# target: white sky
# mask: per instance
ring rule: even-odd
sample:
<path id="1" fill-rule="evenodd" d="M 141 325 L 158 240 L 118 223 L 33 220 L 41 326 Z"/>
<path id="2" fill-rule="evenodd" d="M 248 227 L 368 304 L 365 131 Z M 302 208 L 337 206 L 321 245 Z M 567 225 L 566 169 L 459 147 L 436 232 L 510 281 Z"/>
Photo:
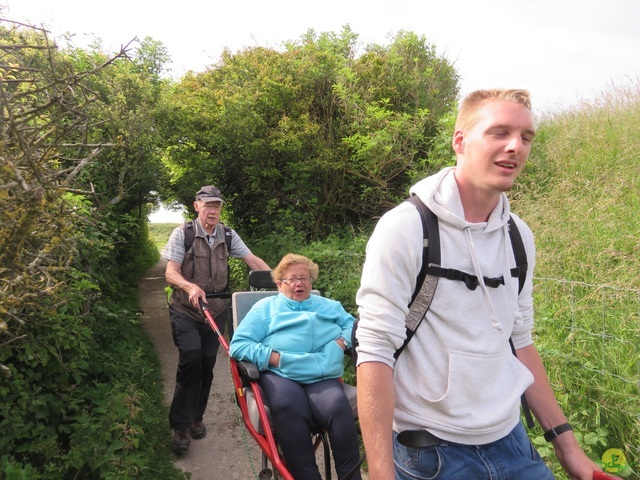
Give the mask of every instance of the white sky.
<path id="1" fill-rule="evenodd" d="M 184 0 L 168 5 L 158 0 L 108 0 L 100 3 L 89 0 L 0 0 L 6 18 L 46 25 L 56 34 L 69 31 L 76 34 L 77 45 L 91 33 L 101 38 L 109 51 L 114 51 L 135 37 L 143 39 L 146 35 L 163 42 L 172 56 L 174 74 L 179 76 L 187 70 L 202 71 L 217 60 L 226 46 L 233 52 L 253 45 L 279 47 L 284 41 L 297 39 L 311 27 L 317 32 L 338 32 L 348 23 L 363 43 L 388 44 L 388 35 L 405 29 L 423 35 L 454 63 L 461 77 L 462 94 L 478 88 L 509 87 L 528 88 L 532 94 L 535 110 L 551 110 L 597 96 L 611 85 L 636 81 L 640 76 L 640 0 L 431 0 L 326 0 L 315 2 L 300 0 Z"/>
<path id="2" fill-rule="evenodd" d="M 461 94 L 480 88 L 507 87 L 527 88 L 531 92 L 535 110 L 542 112 L 570 106 L 598 96 L 613 85 L 637 84 L 640 77 L 640 0 L 426 0 L 323 0 L 319 2 L 300 0 L 184 0 L 168 5 L 158 0 L 109 0 L 99 3 L 88 0 L 0 0 L 0 17 L 46 25 L 56 35 L 65 32 L 76 33 L 75 42 L 80 46 L 92 35 L 100 37 L 109 52 L 115 51 L 135 37 L 149 36 L 164 43 L 172 57 L 174 75 L 179 76 L 187 70 L 201 71 L 218 60 L 225 46 L 234 52 L 246 47 L 259 46 L 280 47 L 283 42 L 297 39 L 310 28 L 318 32 L 338 32 L 348 23 L 362 43 L 388 44 L 388 36 L 404 29 L 422 35 L 453 63 L 461 77 Z"/>

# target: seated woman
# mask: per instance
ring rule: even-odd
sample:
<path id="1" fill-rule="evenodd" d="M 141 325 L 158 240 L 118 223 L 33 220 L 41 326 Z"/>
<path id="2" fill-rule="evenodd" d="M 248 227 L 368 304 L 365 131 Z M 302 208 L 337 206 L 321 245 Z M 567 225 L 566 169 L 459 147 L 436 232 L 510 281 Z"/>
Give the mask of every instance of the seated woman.
<path id="1" fill-rule="evenodd" d="M 230 346 L 230 354 L 234 359 L 253 362 L 262 373 L 259 380 L 270 408 L 275 430 L 287 468 L 296 480 L 321 480 L 317 465 L 311 437 L 311 425 L 318 425 L 328 431 L 337 477 L 342 480 L 359 462 L 359 442 L 351 408 L 339 379 L 343 373 L 344 350 L 349 346 L 354 319 L 337 301 L 311 294 L 312 284 L 318 277 L 319 266 L 303 255 L 287 254 L 272 273 L 280 294 L 259 300 L 248 313 L 235 331 Z M 361 476 L 359 470 L 350 478 L 360 480 Z"/>

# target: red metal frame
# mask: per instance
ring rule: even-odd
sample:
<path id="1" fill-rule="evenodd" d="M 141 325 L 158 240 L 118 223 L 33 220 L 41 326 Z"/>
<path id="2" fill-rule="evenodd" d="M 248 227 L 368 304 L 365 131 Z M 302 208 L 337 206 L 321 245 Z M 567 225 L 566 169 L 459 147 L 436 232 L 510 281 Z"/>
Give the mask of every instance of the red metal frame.
<path id="1" fill-rule="evenodd" d="M 280 457 L 264 406 L 264 402 L 258 384 L 254 381 L 250 381 L 250 387 L 256 401 L 259 417 L 264 433 L 260 433 L 253 425 L 250 419 L 246 397 L 244 393 L 244 388 L 237 361 L 229 356 L 229 345 L 215 321 L 205 302 L 200 301 L 201 310 L 205 317 L 208 323 L 217 335 L 220 342 L 228 356 L 232 379 L 237 403 L 241 411 L 244 424 L 251 435 L 256 441 L 261 450 L 284 480 L 295 480 L 289 472 Z"/>

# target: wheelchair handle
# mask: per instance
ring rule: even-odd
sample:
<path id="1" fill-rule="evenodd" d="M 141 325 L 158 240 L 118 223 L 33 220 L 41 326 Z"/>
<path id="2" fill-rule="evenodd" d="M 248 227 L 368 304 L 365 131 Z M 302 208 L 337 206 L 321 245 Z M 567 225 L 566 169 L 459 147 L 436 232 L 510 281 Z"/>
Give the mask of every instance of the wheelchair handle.
<path id="1" fill-rule="evenodd" d="M 222 292 L 220 293 L 208 293 L 206 294 L 206 298 L 220 298 L 227 299 L 232 297 L 232 293 L 230 292 Z"/>

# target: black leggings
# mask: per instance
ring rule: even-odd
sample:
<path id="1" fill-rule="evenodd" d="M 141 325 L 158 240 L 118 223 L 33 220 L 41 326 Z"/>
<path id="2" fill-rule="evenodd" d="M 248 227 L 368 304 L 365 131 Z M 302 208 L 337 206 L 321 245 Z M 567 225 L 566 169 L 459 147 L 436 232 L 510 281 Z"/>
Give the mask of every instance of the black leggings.
<path id="1" fill-rule="evenodd" d="M 259 383 L 263 390 L 270 408 L 278 443 L 281 447 L 288 470 L 296 480 L 320 480 L 321 478 L 316 462 L 311 435 L 312 425 L 317 425 L 328 431 L 337 475 L 340 480 L 356 466 L 359 460 L 359 442 L 350 404 L 338 379 L 329 379 L 310 384 L 303 385 L 270 372 L 262 372 Z M 360 472 L 350 477 L 354 480 L 361 480 Z"/>

